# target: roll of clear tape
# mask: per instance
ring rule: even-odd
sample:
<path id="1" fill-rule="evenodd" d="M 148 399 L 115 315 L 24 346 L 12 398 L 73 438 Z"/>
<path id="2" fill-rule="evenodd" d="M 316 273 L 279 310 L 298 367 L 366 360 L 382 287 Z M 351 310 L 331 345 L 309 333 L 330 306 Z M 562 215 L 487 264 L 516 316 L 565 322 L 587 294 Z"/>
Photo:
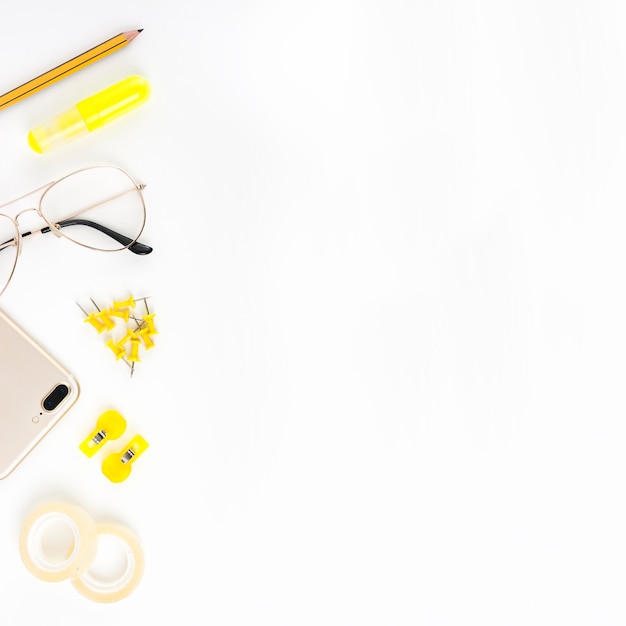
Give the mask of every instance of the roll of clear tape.
<path id="1" fill-rule="evenodd" d="M 106 603 L 116 602 L 125 598 L 133 592 L 141 580 L 143 575 L 145 562 L 140 541 L 134 533 L 126 527 L 119 524 L 109 522 L 96 525 L 98 537 L 108 536 L 114 538 L 121 546 L 126 561 L 123 573 L 116 580 L 101 579 L 92 569 L 88 568 L 71 581 L 78 593 L 95 602 Z"/>
<path id="2" fill-rule="evenodd" d="M 20 555 L 27 569 L 36 577 L 47 582 L 55 582 L 78 577 L 87 569 L 94 559 L 97 548 L 97 527 L 90 515 L 78 506 L 62 503 L 52 503 L 42 505 L 33 510 L 27 518 L 21 530 L 19 543 Z M 45 544 L 54 544 L 58 539 L 55 535 L 63 534 L 62 527 L 70 531 L 72 541 L 66 546 L 58 545 L 54 551 L 47 548 Z"/>

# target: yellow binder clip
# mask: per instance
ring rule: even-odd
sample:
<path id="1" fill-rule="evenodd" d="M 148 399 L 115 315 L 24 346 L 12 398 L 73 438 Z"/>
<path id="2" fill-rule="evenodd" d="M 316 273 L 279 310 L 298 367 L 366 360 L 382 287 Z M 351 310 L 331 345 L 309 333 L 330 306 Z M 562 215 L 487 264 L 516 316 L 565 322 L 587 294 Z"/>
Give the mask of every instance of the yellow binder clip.
<path id="1" fill-rule="evenodd" d="M 107 410 L 98 418 L 95 430 L 80 444 L 79 448 L 86 456 L 91 457 L 99 450 L 106 441 L 119 438 L 124 432 L 126 428 L 126 420 L 120 413 L 115 410 Z"/>
<path id="2" fill-rule="evenodd" d="M 141 454 L 148 448 L 149 444 L 142 436 L 136 435 L 121 451 L 110 455 L 104 460 L 102 467 L 103 474 L 111 481 L 115 483 L 123 482 L 130 474 L 132 470 L 132 465 Z"/>

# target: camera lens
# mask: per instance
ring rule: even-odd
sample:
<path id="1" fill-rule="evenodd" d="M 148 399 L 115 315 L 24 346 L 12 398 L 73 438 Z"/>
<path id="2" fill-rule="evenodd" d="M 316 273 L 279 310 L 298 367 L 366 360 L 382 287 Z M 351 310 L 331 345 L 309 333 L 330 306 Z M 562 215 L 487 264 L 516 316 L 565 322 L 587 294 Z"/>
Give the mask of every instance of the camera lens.
<path id="1" fill-rule="evenodd" d="M 47 411 L 52 411 L 58 407 L 63 400 L 69 393 L 69 388 L 64 384 L 58 384 L 51 392 L 43 401 L 43 408 Z"/>

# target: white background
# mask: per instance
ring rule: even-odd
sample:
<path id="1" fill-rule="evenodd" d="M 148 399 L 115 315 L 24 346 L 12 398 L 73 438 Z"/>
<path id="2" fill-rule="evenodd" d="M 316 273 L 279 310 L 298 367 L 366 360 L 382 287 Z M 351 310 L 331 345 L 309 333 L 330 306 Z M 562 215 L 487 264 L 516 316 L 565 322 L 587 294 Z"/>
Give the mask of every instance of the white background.
<path id="1" fill-rule="evenodd" d="M 0 306 L 77 376 L 83 389 L 79 402 L 29 458 L 0 487 L 0 622 L 9 626 L 44 624 L 342 625 L 623 625 L 626 545 L 625 468 L 626 300 L 624 290 L 626 211 L 626 6 L 606 0 L 452 1 L 112 1 L 100 3 L 60 0 L 6 4 L 0 22 L 0 93 L 124 30 L 145 28 L 133 44 L 0 114 L 0 194 L 5 201 L 83 165 L 110 161 L 126 168 L 147 186 L 148 222 L 143 239 L 156 248 L 152 256 L 98 255 L 52 237 L 26 241 L 13 283 L 0 299 Z M 41 583 L 22 566 L 18 550 L 19 529 L 33 506 L 54 499 L 77 503 L 98 519 L 115 519 L 133 528 L 143 541 L 147 571 L 135 594 L 114 605 L 91 604 L 66 583 Z M 152 98 L 143 108 L 57 152 L 37 156 L 25 143 L 28 130 L 71 104 L 131 74 L 142 74 L 152 83 Z M 124 298 L 150 295 L 160 332 L 132 379 L 85 323 L 75 304 Z M 112 485 L 100 474 L 101 455 L 88 460 L 76 448 L 106 408 L 116 408 L 151 445 L 124 484 Z"/>

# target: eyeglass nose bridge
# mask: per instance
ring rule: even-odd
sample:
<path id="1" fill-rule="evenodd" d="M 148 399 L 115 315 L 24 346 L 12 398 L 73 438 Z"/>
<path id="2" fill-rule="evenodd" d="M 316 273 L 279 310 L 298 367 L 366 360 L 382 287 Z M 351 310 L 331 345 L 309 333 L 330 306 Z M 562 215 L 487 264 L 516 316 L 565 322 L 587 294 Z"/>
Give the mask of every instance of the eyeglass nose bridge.
<path id="1" fill-rule="evenodd" d="M 21 216 L 32 211 L 36 213 L 41 220 L 49 227 L 48 223 L 43 217 L 39 209 L 34 207 L 30 207 L 21 210 L 14 216 L 13 220 L 16 225 L 17 231 L 19 234 L 19 220 Z M 17 257 L 21 255 L 24 236 L 37 234 L 42 232 L 41 228 L 38 230 L 31 230 L 27 233 L 22 234 L 16 239 L 17 249 Z M 56 228 L 50 228 L 50 229 L 57 237 L 61 237 Z"/>
<path id="2" fill-rule="evenodd" d="M 27 208 L 20 210 L 15 216 L 14 218 L 17 222 L 21 216 L 26 213 L 33 211 L 40 217 L 41 217 L 41 215 L 38 209 L 34 207 L 30 207 L 32 208 Z"/>
<path id="3" fill-rule="evenodd" d="M 35 212 L 40 219 L 41 219 L 57 238 L 61 237 L 59 230 L 55 225 L 49 223 L 43 216 L 39 208 L 34 207 L 31 207 L 20 210 L 15 216 L 14 219 L 17 224 L 20 217 L 25 214 L 29 212 Z M 34 234 L 39 231 L 32 231 L 28 234 Z M 20 236 L 20 244 L 22 238 Z"/>

